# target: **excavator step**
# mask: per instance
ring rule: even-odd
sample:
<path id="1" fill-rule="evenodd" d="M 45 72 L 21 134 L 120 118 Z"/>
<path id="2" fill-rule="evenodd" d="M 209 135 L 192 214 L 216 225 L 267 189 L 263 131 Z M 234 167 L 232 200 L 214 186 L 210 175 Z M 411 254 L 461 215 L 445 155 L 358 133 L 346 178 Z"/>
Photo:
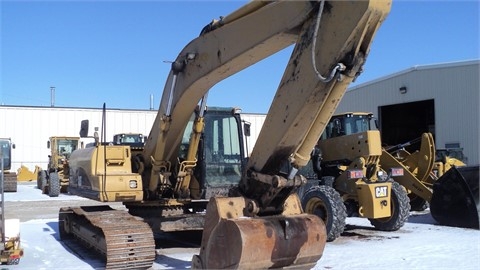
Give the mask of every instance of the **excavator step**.
<path id="1" fill-rule="evenodd" d="M 125 211 L 121 210 L 115 210 L 107 206 L 103 207 L 93 206 L 91 207 L 61 208 L 59 215 L 59 224 L 60 236 L 62 240 L 74 237 L 80 240 L 88 247 L 92 247 L 105 258 L 106 264 L 106 269 L 147 269 L 151 267 L 155 258 L 155 244 L 151 228 L 142 220 L 129 214 Z"/>

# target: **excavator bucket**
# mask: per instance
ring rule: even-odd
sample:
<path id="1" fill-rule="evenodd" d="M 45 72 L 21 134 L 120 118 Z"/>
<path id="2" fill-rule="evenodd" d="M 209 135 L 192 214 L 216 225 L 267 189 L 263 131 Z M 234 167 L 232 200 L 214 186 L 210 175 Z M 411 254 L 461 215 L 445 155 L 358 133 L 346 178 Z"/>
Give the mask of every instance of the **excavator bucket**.
<path id="1" fill-rule="evenodd" d="M 450 226 L 479 229 L 480 217 L 479 192 L 479 166 L 472 166 L 468 167 L 452 167 L 433 184 L 433 193 L 430 205 L 430 210 L 434 219 L 441 224 Z"/>
<path id="2" fill-rule="evenodd" d="M 232 197 L 228 198 L 212 198 L 208 205 L 207 213 L 200 251 L 200 255 L 195 255 L 192 260 L 192 269 L 258 269 L 292 267 L 304 269 L 313 268 L 322 255 L 326 242 L 326 229 L 322 220 L 314 215 L 290 212 L 280 215 L 261 217 L 245 217 L 243 213 L 248 204 L 247 200 L 241 197 Z M 290 207 L 301 210 L 300 200 L 295 196 L 287 201 Z"/>

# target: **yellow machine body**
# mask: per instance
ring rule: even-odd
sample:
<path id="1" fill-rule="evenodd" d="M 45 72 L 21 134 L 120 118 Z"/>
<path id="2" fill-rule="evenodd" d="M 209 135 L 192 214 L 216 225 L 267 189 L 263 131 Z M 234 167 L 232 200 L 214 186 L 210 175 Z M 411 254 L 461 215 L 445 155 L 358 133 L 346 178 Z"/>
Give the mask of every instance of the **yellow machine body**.
<path id="1" fill-rule="evenodd" d="M 348 199 L 356 201 L 359 203 L 358 214 L 362 217 L 374 219 L 388 217 L 391 215 L 391 183 L 379 183 L 378 172 L 382 170 L 379 163 L 382 152 L 380 133 L 378 130 L 369 130 L 361 132 L 345 135 L 339 134 L 335 137 L 319 140 L 317 145 L 322 153 L 322 158 L 323 162 L 336 161 L 349 161 L 340 163 L 337 167 L 341 172 L 335 179 L 334 186 L 346 200 Z M 350 171 L 354 172 L 361 171 L 358 177 L 349 173 Z"/>
<path id="2" fill-rule="evenodd" d="M 86 197 L 96 200 L 105 202 L 112 201 L 141 201 L 143 198 L 143 189 L 142 180 L 140 175 L 131 171 L 131 152 L 130 147 L 121 145 L 105 145 L 97 147 L 91 147 L 74 151 L 71 156 L 71 167 L 72 167 L 75 181 L 70 182 L 69 191 L 74 194 L 79 193 Z M 88 192 L 81 191 L 87 189 Z"/>
<path id="3" fill-rule="evenodd" d="M 80 137 L 62 136 L 51 136 L 47 142 L 47 147 L 50 151 L 47 167 L 44 169 L 36 166 L 35 170 L 37 173 L 37 187 L 45 194 L 47 194 L 51 197 L 57 197 L 61 193 L 66 193 L 68 188 L 70 175 L 69 163 L 69 159 L 72 152 L 80 148 Z"/>
<path id="4" fill-rule="evenodd" d="M 370 218 L 383 218 L 391 216 L 391 183 L 388 182 L 384 183 L 378 183 L 368 184 L 363 181 L 359 180 L 356 185 L 359 204 L 359 215 L 363 217 Z"/>

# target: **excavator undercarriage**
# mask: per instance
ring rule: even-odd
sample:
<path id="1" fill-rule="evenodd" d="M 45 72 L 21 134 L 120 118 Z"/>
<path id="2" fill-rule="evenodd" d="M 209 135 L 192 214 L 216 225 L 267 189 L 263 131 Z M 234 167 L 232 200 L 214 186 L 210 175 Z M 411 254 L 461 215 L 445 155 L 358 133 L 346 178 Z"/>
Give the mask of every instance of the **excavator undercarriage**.
<path id="1" fill-rule="evenodd" d="M 93 248 L 106 259 L 106 269 L 146 269 L 151 267 L 152 262 L 155 258 L 155 243 L 151 228 L 139 218 L 131 215 L 125 211 L 112 209 L 108 206 L 86 206 L 75 208 L 61 208 L 59 215 L 59 228 L 60 238 L 64 240 L 69 238 L 75 236 L 87 246 Z"/>

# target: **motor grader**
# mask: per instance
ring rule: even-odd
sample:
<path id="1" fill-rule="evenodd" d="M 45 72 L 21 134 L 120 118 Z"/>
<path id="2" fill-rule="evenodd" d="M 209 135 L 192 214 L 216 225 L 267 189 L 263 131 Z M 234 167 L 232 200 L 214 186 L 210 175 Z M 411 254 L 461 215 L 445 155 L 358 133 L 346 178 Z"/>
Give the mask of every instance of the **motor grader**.
<path id="1" fill-rule="evenodd" d="M 46 170 L 36 166 L 35 171 L 38 172 L 37 177 L 37 187 L 41 190 L 43 194 L 47 194 L 51 197 L 58 197 L 60 193 L 66 193 L 69 183 L 69 163 L 68 161 L 72 152 L 79 148 L 80 139 L 79 137 L 59 136 L 51 136 L 47 142 L 47 147 L 52 152 L 48 156 L 48 164 Z"/>
<path id="2" fill-rule="evenodd" d="M 104 202 L 121 201 L 129 211 L 113 210 L 108 207 L 63 207 L 59 213 L 59 229 L 61 238 L 77 237 L 106 257 L 106 268 L 149 268 L 155 257 L 155 246 L 152 231 L 202 230 L 201 252 L 192 258 L 192 268 L 276 268 L 285 267 L 312 268 L 321 257 L 326 243 L 325 224 L 315 215 L 304 213 L 296 191 L 307 180 L 296 172 L 308 163 L 310 152 L 336 108 L 348 85 L 360 74 L 374 36 L 390 9 L 391 1 L 252 1 L 230 14 L 205 26 L 198 37 L 192 40 L 179 54 L 173 62 L 165 86 L 157 115 L 141 155 L 133 161 L 130 146 L 98 143 L 93 147 L 73 151 L 69 161 L 71 173 L 69 189 L 71 193 Z M 207 91 L 218 82 L 293 44 L 294 48 L 254 148 L 247 161 L 243 161 L 243 141 L 239 122 L 233 114 L 229 117 L 216 117 L 213 108 L 206 108 Z M 131 171 L 132 162 L 138 162 L 138 172 Z M 102 129 L 101 141 L 105 142 L 106 131 Z"/>

